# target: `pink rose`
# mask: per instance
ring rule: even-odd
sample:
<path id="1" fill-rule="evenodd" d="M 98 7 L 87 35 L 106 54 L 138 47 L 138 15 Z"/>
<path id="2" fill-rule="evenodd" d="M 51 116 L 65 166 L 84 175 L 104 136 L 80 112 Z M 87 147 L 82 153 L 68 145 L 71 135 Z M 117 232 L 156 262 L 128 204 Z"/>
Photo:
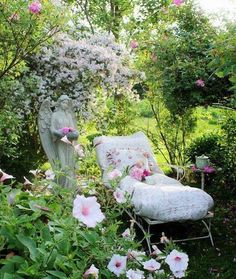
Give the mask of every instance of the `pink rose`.
<path id="1" fill-rule="evenodd" d="M 29 8 L 28 6 L 30 12 L 34 14 L 39 14 L 41 10 L 42 6 L 40 2 L 36 1 L 34 2 L 32 2 L 29 6 Z"/>
<path id="2" fill-rule="evenodd" d="M 194 83 L 199 87 L 204 87 L 205 85 L 205 84 L 204 80 L 200 79 L 199 79 Z"/>
<path id="3" fill-rule="evenodd" d="M 135 179 L 139 181 L 142 181 L 143 177 L 143 173 L 144 169 L 142 168 L 140 168 L 135 166 L 131 169 L 130 174 L 130 176 Z"/>
<path id="4" fill-rule="evenodd" d="M 138 42 L 136 40 L 132 40 L 130 44 L 130 46 L 133 50 L 134 49 L 138 47 Z"/>

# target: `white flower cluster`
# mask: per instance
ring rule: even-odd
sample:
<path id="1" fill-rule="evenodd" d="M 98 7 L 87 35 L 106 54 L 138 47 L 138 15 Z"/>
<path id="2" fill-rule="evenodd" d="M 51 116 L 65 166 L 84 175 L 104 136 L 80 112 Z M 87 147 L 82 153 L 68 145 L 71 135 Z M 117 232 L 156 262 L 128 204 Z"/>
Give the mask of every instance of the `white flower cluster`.
<path id="1" fill-rule="evenodd" d="M 55 39 L 54 43 L 42 49 L 40 53 L 32 58 L 33 70 L 30 75 L 36 80 L 37 86 L 30 94 L 30 98 L 35 102 L 31 105 L 37 109 L 45 98 L 50 97 L 52 99 L 63 93 L 68 95 L 73 101 L 75 109 L 83 114 L 84 117 L 88 117 L 96 109 L 97 111 L 98 101 L 102 103 L 108 95 L 115 94 L 124 94 L 134 98 L 132 90 L 134 83 L 139 81 L 143 78 L 142 74 L 131 67 L 132 64 L 130 52 L 122 45 L 115 42 L 115 38 L 111 35 L 104 33 L 96 35 L 90 35 L 78 40 L 74 39 L 67 34 L 63 33 L 58 35 Z M 27 112 L 30 104 L 29 100 L 24 99 Z"/>

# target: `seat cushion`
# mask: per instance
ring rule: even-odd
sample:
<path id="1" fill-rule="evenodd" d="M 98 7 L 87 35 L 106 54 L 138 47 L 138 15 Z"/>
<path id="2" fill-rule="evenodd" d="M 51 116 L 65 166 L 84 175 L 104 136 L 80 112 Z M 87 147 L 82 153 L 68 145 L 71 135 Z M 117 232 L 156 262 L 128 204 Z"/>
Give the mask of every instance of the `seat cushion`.
<path id="1" fill-rule="evenodd" d="M 214 202 L 210 195 L 200 189 L 183 185 L 176 180 L 176 185 L 170 177 L 170 183 L 168 186 L 168 176 L 165 177 L 165 183 L 157 183 L 154 185 L 150 185 L 136 180 L 129 176 L 127 176 L 120 182 L 120 188 L 129 193 L 132 197 L 132 202 L 134 206 L 136 214 L 156 220 L 164 222 L 180 221 L 185 220 L 197 220 L 203 218 L 213 206 Z"/>

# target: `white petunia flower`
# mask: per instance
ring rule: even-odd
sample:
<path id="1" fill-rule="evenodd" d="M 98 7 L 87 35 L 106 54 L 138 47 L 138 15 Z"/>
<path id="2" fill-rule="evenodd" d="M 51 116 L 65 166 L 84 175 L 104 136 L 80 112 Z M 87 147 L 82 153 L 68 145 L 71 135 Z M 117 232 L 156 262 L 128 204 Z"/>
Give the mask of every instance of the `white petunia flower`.
<path id="1" fill-rule="evenodd" d="M 100 204 L 97 201 L 96 197 L 87 197 L 87 198 L 82 195 L 77 195 L 74 201 L 73 212 L 73 216 L 84 224 L 88 227 L 94 227 L 105 219 L 105 217 L 100 208 Z"/>
<path id="2" fill-rule="evenodd" d="M 136 269 L 138 270 L 134 270 L 130 269 L 126 272 L 126 277 L 129 279 L 142 279 L 146 278 L 144 276 L 144 272 L 140 270 Z"/>
<path id="3" fill-rule="evenodd" d="M 120 189 L 115 189 L 117 190 L 113 192 L 113 195 L 117 202 L 118 203 L 125 203 L 127 201 L 125 196 L 125 192 L 124 191 Z"/>
<path id="4" fill-rule="evenodd" d="M 153 259 L 150 259 L 150 260 L 143 262 L 143 265 L 144 269 L 145 269 L 152 272 L 153 271 L 155 271 L 160 268 L 161 264 L 160 266 L 160 263 Z"/>
<path id="5" fill-rule="evenodd" d="M 118 277 L 122 274 L 124 274 L 126 269 L 126 265 L 127 257 L 125 256 L 121 256 L 117 254 L 114 254 L 111 259 L 107 267 L 112 272 Z"/>
<path id="6" fill-rule="evenodd" d="M 188 263 L 189 259 L 187 254 L 180 252 L 174 249 L 166 258 L 165 261 L 169 266 L 171 271 L 173 272 L 180 271 L 185 271 L 187 269 L 188 265 Z"/>
<path id="7" fill-rule="evenodd" d="M 94 265 L 93 263 L 88 270 L 83 274 L 83 278 L 87 278 L 91 275 L 96 279 L 98 279 L 99 268 L 98 270 Z"/>

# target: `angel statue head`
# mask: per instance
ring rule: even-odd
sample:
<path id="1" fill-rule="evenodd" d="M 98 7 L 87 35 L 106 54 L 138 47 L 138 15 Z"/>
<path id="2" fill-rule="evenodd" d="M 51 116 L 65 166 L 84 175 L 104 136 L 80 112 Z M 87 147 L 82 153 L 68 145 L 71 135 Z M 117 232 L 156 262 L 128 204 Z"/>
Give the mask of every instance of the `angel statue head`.
<path id="1" fill-rule="evenodd" d="M 73 184 L 73 180 L 75 177 L 75 164 L 76 166 L 74 144 L 78 138 L 77 125 L 75 115 L 73 111 L 72 103 L 70 98 L 66 95 L 61 95 L 58 99 L 54 111 L 51 110 L 51 105 L 49 100 L 45 100 L 42 104 L 39 112 L 38 123 L 41 141 L 46 154 L 48 158 L 53 170 L 60 170 L 60 177 L 58 177 L 57 182 L 64 187 L 69 187 Z"/>

